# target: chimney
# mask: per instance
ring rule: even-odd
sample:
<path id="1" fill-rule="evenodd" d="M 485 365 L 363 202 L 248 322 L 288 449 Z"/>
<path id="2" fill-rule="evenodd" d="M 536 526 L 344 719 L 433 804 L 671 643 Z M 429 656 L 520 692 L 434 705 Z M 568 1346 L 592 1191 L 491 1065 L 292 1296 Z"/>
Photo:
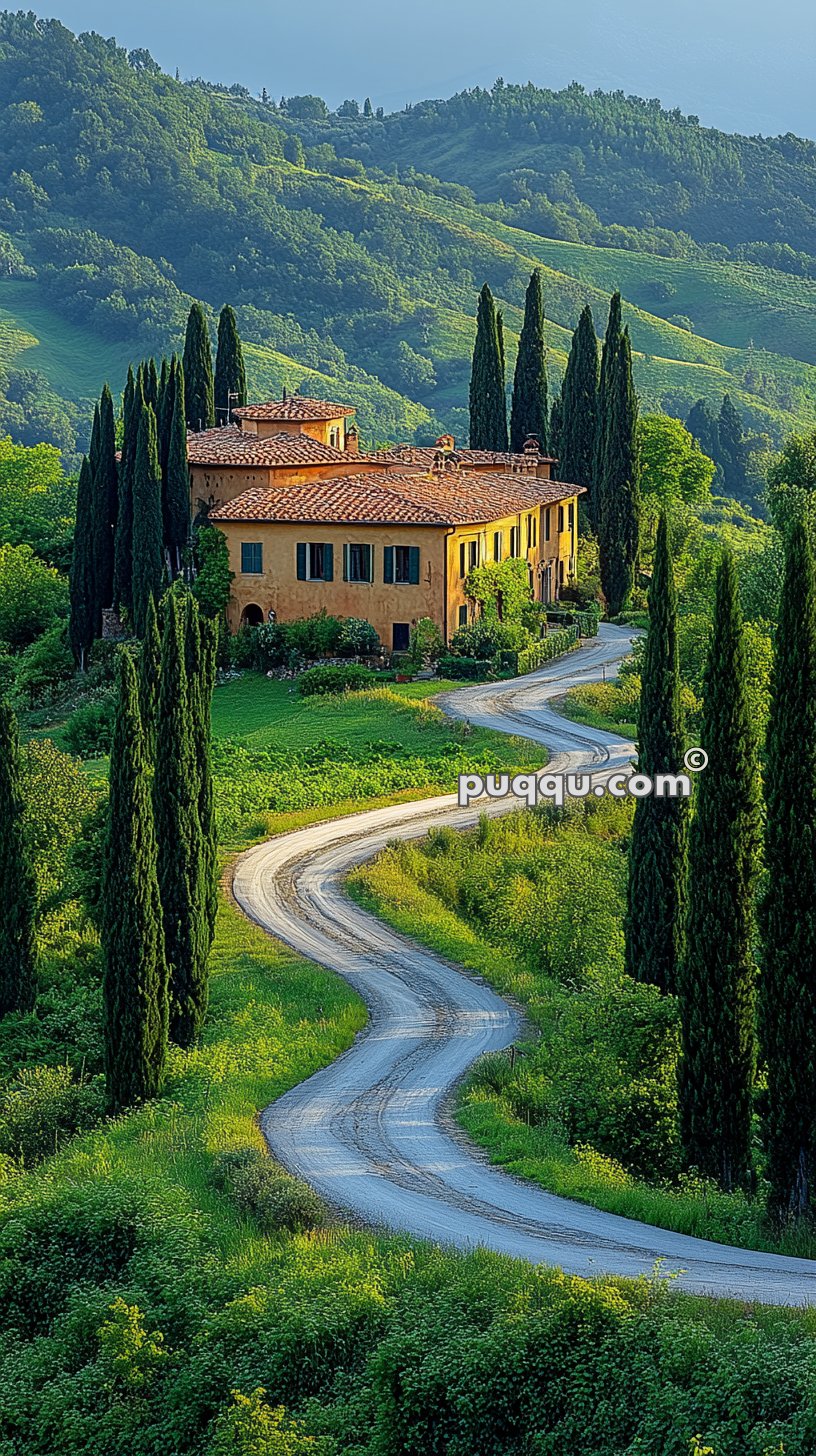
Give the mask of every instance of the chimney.
<path id="1" fill-rule="evenodd" d="M 356 425 L 352 424 L 347 430 L 345 436 L 345 449 L 347 453 L 354 454 L 359 454 L 359 433 Z"/>

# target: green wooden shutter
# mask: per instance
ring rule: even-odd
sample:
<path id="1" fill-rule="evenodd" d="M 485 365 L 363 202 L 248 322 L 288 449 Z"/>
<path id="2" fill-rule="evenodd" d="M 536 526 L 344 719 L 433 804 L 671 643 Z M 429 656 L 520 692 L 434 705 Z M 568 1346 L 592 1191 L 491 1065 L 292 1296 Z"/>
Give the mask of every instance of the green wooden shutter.
<path id="1" fill-rule="evenodd" d="M 349 546 L 347 543 L 343 545 L 343 580 L 348 583 L 349 580 Z"/>
<path id="2" fill-rule="evenodd" d="M 325 543 L 323 548 L 324 580 L 328 582 L 333 580 L 334 573 L 333 568 L 333 547 L 332 543 Z"/>
<path id="3" fill-rule="evenodd" d="M 419 584 L 420 574 L 420 551 L 418 547 L 409 547 L 409 583 L 415 585 Z"/>
<path id="4" fill-rule="evenodd" d="M 394 580 L 394 549 L 391 545 L 384 548 L 383 557 L 383 579 L 385 584 L 393 584 Z"/>
<path id="5" fill-rule="evenodd" d="M 297 545 L 297 580 L 307 580 L 307 544 L 300 541 Z"/>
<path id="6" fill-rule="evenodd" d="M 459 575 L 463 580 L 466 574 L 465 555 L 465 543 L 460 543 L 459 551 L 460 569 Z"/>
<path id="7" fill-rule="evenodd" d="M 364 549 L 366 554 L 365 559 L 366 566 L 365 579 L 369 583 L 373 581 L 373 547 L 367 544 Z"/>

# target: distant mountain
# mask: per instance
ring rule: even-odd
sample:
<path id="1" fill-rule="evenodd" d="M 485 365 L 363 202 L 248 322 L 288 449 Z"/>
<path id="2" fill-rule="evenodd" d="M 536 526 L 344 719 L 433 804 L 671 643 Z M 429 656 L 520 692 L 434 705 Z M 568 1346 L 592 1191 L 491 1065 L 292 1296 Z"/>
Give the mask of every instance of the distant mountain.
<path id="1" fill-rule="evenodd" d="M 248 349 L 251 389 L 258 394 L 288 384 L 355 401 L 367 439 L 430 439 L 444 427 L 463 435 L 475 293 L 486 277 L 504 306 L 510 368 L 526 282 L 535 265 L 544 268 L 552 380 L 556 389 L 579 308 L 589 298 L 601 330 L 609 292 L 621 285 L 636 350 L 637 383 L 646 405 L 682 413 L 702 394 L 718 406 L 726 389 L 739 400 L 753 426 L 778 437 L 796 424 L 816 420 L 816 281 L 816 148 L 792 138 L 767 143 L 725 137 L 647 102 L 498 86 L 385 117 L 330 116 L 315 98 L 294 98 L 283 113 L 237 89 L 178 83 L 161 72 L 149 55 L 27 15 L 4 13 L 0 26 L 0 428 L 50 434 L 70 449 L 81 435 L 84 405 L 105 375 L 120 389 L 128 357 L 178 347 L 189 299 L 235 304 Z"/>

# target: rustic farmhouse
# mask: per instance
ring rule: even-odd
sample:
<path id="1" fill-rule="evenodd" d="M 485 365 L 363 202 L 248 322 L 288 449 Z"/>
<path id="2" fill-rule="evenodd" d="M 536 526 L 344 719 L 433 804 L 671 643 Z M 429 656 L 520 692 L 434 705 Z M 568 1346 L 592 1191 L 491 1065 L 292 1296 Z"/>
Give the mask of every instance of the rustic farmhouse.
<path id="1" fill-rule="evenodd" d="M 542 601 L 555 600 L 575 571 L 578 487 L 552 478 L 556 460 L 540 455 L 537 441 L 531 438 L 520 455 L 456 449 L 452 437 L 443 435 L 434 447 L 403 446 L 369 453 L 361 453 L 352 407 L 286 394 L 282 400 L 236 409 L 234 424 L 190 435 L 188 445 L 193 513 L 222 529 L 227 539 L 234 578 L 229 625 L 257 624 L 273 618 L 288 619 L 320 611 L 368 619 L 390 650 L 406 649 L 412 624 L 425 615 L 435 621 L 446 640 L 473 615 L 476 606 L 464 593 L 465 580 L 472 568 L 489 561 L 515 557 L 527 561 L 533 593 Z"/>

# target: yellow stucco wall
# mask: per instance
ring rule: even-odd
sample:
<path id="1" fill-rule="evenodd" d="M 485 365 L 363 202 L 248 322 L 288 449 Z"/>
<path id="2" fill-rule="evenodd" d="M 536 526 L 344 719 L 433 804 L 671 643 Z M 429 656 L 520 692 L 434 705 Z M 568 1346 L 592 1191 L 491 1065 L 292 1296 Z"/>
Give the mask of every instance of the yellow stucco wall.
<path id="1" fill-rule="evenodd" d="M 262 439 L 278 433 L 305 434 L 325 444 L 332 444 L 332 431 L 337 433 L 337 448 L 344 449 L 346 426 L 352 422 L 345 415 L 328 420 L 293 421 L 289 420 L 272 421 L 268 420 L 250 420 L 245 418 L 240 421 L 240 426 L 243 431 L 254 434 Z"/>
<path id="2" fill-rule="evenodd" d="M 234 577 L 229 615 L 230 628 L 237 631 L 247 607 L 259 608 L 265 621 L 272 610 L 280 621 L 310 615 L 323 609 L 334 615 L 363 617 L 371 623 L 388 649 L 392 649 L 394 623 L 413 624 L 420 616 L 432 617 L 448 641 L 460 623 L 460 608 L 472 606 L 464 595 L 459 546 L 465 545 L 465 576 L 471 565 L 470 545 L 476 544 L 476 565 L 494 559 L 494 534 L 501 531 L 502 560 L 511 556 L 511 528 L 517 529 L 516 554 L 530 563 L 536 599 L 556 599 L 560 589 L 575 573 L 576 498 L 547 508 L 541 507 L 479 526 L 454 530 L 434 527 L 400 526 L 318 525 L 224 522 L 218 523 L 227 538 Z M 297 543 L 331 542 L 334 552 L 334 579 L 330 582 L 297 579 Z M 383 579 L 383 549 L 387 546 L 414 546 L 420 549 L 419 585 L 385 583 Z M 373 547 L 373 582 L 367 583 L 343 582 L 343 545 L 360 542 Z M 262 574 L 243 574 L 241 543 L 259 543 L 263 550 Z M 546 580 L 542 573 L 550 566 L 550 591 L 543 597 Z M 534 543 L 528 547 L 529 522 L 535 522 Z M 546 509 L 550 510 L 550 540 L 546 539 Z M 563 510 L 563 530 L 559 531 L 559 510 Z"/>
<path id="3" fill-rule="evenodd" d="M 444 620 L 444 592 L 445 532 L 441 528 L 406 526 L 390 528 L 381 527 L 221 522 L 220 527 L 227 538 L 234 577 L 229 614 L 230 628 L 236 631 L 248 606 L 259 607 L 266 621 L 273 610 L 281 621 L 311 615 L 323 609 L 334 615 L 360 617 L 370 622 L 389 651 L 393 646 L 393 623 L 413 624 L 420 616 L 431 615 L 441 628 Z M 331 543 L 334 551 L 334 579 L 330 582 L 297 579 L 297 543 Z M 420 549 L 419 585 L 384 583 L 383 547 L 387 546 L 414 546 Z M 343 544 L 366 543 L 373 547 L 373 579 L 370 583 L 343 582 Z M 242 543 L 261 543 L 263 550 L 262 574 L 242 574 Z"/>

